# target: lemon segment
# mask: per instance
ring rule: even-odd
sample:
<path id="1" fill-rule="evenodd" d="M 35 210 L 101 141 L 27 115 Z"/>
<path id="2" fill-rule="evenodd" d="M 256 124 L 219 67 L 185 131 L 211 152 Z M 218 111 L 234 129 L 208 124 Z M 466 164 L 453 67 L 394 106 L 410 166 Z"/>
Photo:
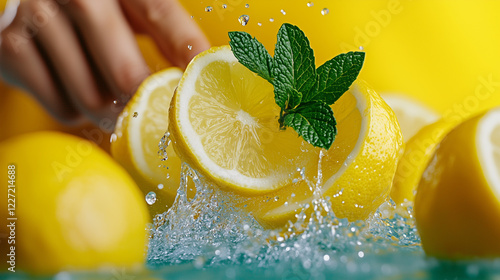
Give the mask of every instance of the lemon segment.
<path id="1" fill-rule="evenodd" d="M 432 109 L 416 100 L 410 97 L 400 94 L 385 93 L 381 94 L 383 98 L 396 114 L 405 141 L 407 141 L 413 137 L 419 130 L 425 126 L 435 122 L 440 118 L 440 115 Z"/>
<path id="2" fill-rule="evenodd" d="M 211 49 L 194 58 L 187 68 L 181 80 L 172 105 L 170 128 L 171 136 L 176 146 L 176 150 L 193 167 L 221 187 L 251 194 L 258 194 L 272 191 L 290 183 L 297 166 L 303 165 L 306 161 L 303 150 L 314 149 L 311 145 L 301 139 L 293 129 L 280 130 L 277 119 L 280 109 L 275 103 L 272 85 L 249 70 L 239 63 L 228 46 Z"/>
<path id="3" fill-rule="evenodd" d="M 170 145 L 166 149 L 168 159 L 162 162 L 158 154 L 160 140 L 168 130 L 168 112 L 172 96 L 183 72 L 177 68 L 169 68 L 150 76 L 142 83 L 134 96 L 129 102 L 117 119 L 117 124 L 111 141 L 111 152 L 114 158 L 127 169 L 139 185 L 144 194 L 154 190 L 157 194 L 158 202 L 151 208 L 152 214 L 161 213 L 166 210 L 165 205 L 172 205 L 180 182 L 181 162 Z M 158 189 L 159 184 L 164 188 Z"/>
<path id="4" fill-rule="evenodd" d="M 497 148 L 500 143 L 498 136 L 500 132 L 500 109 L 494 109 L 489 112 L 480 115 L 468 120 L 461 124 L 449 133 L 438 146 L 419 183 L 414 207 L 417 226 L 422 242 L 422 246 L 427 254 L 441 258 L 454 259 L 480 257 L 500 257 L 500 225 L 498 221 L 500 217 L 500 186 L 499 182 L 500 166 L 498 160 Z"/>

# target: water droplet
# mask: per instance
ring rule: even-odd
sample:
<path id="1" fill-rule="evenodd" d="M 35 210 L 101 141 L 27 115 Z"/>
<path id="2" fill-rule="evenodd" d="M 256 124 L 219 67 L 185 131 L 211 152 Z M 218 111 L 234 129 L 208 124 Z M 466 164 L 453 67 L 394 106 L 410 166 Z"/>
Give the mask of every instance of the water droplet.
<path id="1" fill-rule="evenodd" d="M 119 102 L 117 100 L 113 100 L 113 104 L 117 105 L 116 104 Z"/>
<path id="2" fill-rule="evenodd" d="M 284 15 L 286 15 L 286 12 L 282 9 L 281 8 L 281 13 Z"/>
<path id="3" fill-rule="evenodd" d="M 270 18 L 269 20 L 270 22 L 274 22 L 274 18 Z"/>
<path id="4" fill-rule="evenodd" d="M 327 15 L 329 13 L 329 9 L 328 8 L 324 8 L 321 10 L 321 14 L 323 15 Z"/>
<path id="5" fill-rule="evenodd" d="M 170 174 L 168 172 L 166 175 L 166 179 L 169 179 L 170 178 Z"/>
<path id="6" fill-rule="evenodd" d="M 159 183 L 157 187 L 159 188 L 157 189 L 161 189 L 160 190 L 164 188 L 164 185 L 160 183 L 160 185 Z"/>
<path id="7" fill-rule="evenodd" d="M 362 258 L 364 257 L 364 252 L 363 251 L 359 251 L 358 254 L 359 257 Z"/>
<path id="8" fill-rule="evenodd" d="M 195 18 L 193 17 L 195 16 L 191 16 L 191 19 Z"/>
<path id="9" fill-rule="evenodd" d="M 137 118 L 138 116 L 138 112 L 134 112 L 133 114 L 133 118 Z"/>
<path id="10" fill-rule="evenodd" d="M 313 7 L 314 5 L 314 3 L 312 2 L 308 2 L 307 5 L 307 7 Z"/>
<path id="11" fill-rule="evenodd" d="M 245 8 L 249 8 L 249 4 L 245 4 Z"/>
<path id="12" fill-rule="evenodd" d="M 148 193 L 145 197 L 146 202 L 150 205 L 153 205 L 156 201 L 157 197 L 156 199 L 156 193 L 152 191 Z"/>
<path id="13" fill-rule="evenodd" d="M 364 50 L 364 47 L 363 46 L 359 46 L 359 50 L 362 50 L 360 51 Z"/>
<path id="14" fill-rule="evenodd" d="M 206 12 L 210 12 L 214 9 L 213 8 L 212 6 L 209 6 L 205 7 L 205 9 Z"/>
<path id="15" fill-rule="evenodd" d="M 260 22 L 257 23 L 258 26 L 262 26 L 262 23 Z"/>
<path id="16" fill-rule="evenodd" d="M 227 4 L 222 4 L 222 8 L 225 9 L 227 8 Z"/>
<path id="17" fill-rule="evenodd" d="M 241 15 L 238 19 L 238 20 L 242 26 L 246 26 L 247 25 L 249 20 L 249 16 L 247 15 Z"/>
<path id="18" fill-rule="evenodd" d="M 325 261 L 329 261 L 330 260 L 330 256 L 327 254 L 323 256 L 323 260 Z"/>
<path id="19" fill-rule="evenodd" d="M 187 48 L 190 50 L 192 50 L 192 45 L 188 45 Z"/>

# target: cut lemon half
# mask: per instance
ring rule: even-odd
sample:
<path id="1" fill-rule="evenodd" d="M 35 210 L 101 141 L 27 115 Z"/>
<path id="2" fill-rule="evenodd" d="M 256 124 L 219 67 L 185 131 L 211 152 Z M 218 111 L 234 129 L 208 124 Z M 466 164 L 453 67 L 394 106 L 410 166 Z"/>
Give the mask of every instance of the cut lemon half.
<path id="1" fill-rule="evenodd" d="M 425 126 L 435 122 L 440 118 L 440 115 L 435 111 L 424 104 L 410 97 L 400 94 L 394 94 L 389 93 L 385 94 L 381 94 L 383 98 L 395 113 L 399 122 L 404 139 L 406 141 L 413 137 L 419 130 Z"/>
<path id="2" fill-rule="evenodd" d="M 242 203 L 264 226 L 279 227 L 291 219 L 314 197 L 311 185 L 318 181 L 318 161 L 321 150 L 303 141 L 293 129 L 280 130 L 278 122 L 279 108 L 275 103 L 272 85 L 240 64 L 227 46 L 211 49 L 195 57 L 185 71 L 172 102 L 169 127 L 174 146 L 179 156 L 212 182 L 242 198 Z M 324 152 L 321 161 L 321 195 L 330 197 L 333 209 L 337 216 L 353 220 L 364 219 L 385 200 L 390 190 L 397 163 L 402 151 L 403 142 L 396 116 L 378 94 L 362 83 L 357 83 L 332 106 L 337 122 L 338 133 L 332 147 Z"/>
<path id="3" fill-rule="evenodd" d="M 301 139 L 293 129 L 280 130 L 278 120 L 280 109 L 274 101 L 273 86 L 240 64 L 233 55 L 229 46 L 213 48 L 196 56 L 188 66 L 180 82 L 172 103 L 169 128 L 176 150 L 186 162 L 220 187 L 249 194 L 257 194 L 273 191 L 290 183 L 297 167 L 307 163 L 307 154 L 303 152 L 314 147 Z"/>
<path id="4" fill-rule="evenodd" d="M 142 83 L 134 96 L 126 106 L 118 118 L 116 127 L 112 137 L 111 152 L 114 158 L 126 168 L 136 181 L 145 194 L 154 190 L 157 194 L 157 206 L 163 208 L 157 210 L 162 212 L 166 210 L 165 205 L 173 203 L 180 180 L 181 162 L 170 145 L 166 150 L 168 157 L 167 161 L 162 161 L 158 154 L 160 141 L 168 129 L 168 113 L 171 99 L 175 89 L 183 73 L 179 68 L 168 68 L 149 77 Z"/>
<path id="5" fill-rule="evenodd" d="M 416 220 L 423 247 L 427 254 L 444 258 L 500 257 L 500 222 L 500 156 L 500 107 L 466 121 L 450 132 L 438 146 L 419 183 L 414 207 Z"/>

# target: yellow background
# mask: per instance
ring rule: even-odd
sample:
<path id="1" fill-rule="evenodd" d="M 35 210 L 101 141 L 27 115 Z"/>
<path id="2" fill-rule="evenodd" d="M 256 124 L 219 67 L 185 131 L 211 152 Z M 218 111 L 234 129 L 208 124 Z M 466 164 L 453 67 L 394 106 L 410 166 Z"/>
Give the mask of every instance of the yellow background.
<path id="1" fill-rule="evenodd" d="M 367 55 L 361 77 L 374 87 L 379 93 L 389 92 L 407 94 L 427 104 L 448 118 L 462 119 L 474 113 L 500 104 L 500 1 L 430 0 L 423 1 L 411 0 L 360 1 L 348 0 L 336 1 L 316 0 L 311 8 L 306 5 L 309 1 L 297 0 L 223 0 L 182 0 L 183 4 L 207 35 L 213 45 L 228 44 L 227 31 L 239 30 L 248 32 L 264 43 L 272 53 L 278 28 L 284 22 L 295 24 L 305 31 L 316 54 L 317 66 L 341 52 L 362 46 Z M 91 128 L 68 128 L 56 123 L 27 95 L 0 83 L 0 141 L 10 136 L 29 131 L 45 129 L 63 130 L 82 135 L 82 130 Z M 157 50 L 148 38 L 138 37 L 138 41 L 149 65 L 155 71 L 165 67 L 169 64 L 159 56 Z M 237 19 L 242 13 L 251 17 L 246 27 L 240 24 Z M 323 8 L 329 8 L 329 13 L 325 15 L 320 14 Z M 211 13 L 204 10 L 207 6 L 213 6 Z M 223 9 L 221 4 L 226 4 L 227 8 Z"/>

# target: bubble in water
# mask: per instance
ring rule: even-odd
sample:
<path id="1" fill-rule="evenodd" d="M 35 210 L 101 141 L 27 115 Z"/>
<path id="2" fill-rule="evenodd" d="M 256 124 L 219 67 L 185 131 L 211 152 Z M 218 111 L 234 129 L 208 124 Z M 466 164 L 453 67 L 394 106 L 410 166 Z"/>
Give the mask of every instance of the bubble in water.
<path id="1" fill-rule="evenodd" d="M 157 200 L 156 193 L 152 191 L 148 193 L 145 197 L 146 202 L 150 205 L 153 205 L 156 201 Z"/>
<path id="2" fill-rule="evenodd" d="M 285 10 L 281 9 L 281 13 L 284 15 L 286 15 L 286 14 Z"/>
<path id="3" fill-rule="evenodd" d="M 159 188 L 157 189 L 161 189 L 160 190 L 164 188 L 164 185 L 160 183 L 160 185 L 159 183 L 157 187 Z"/>
<path id="4" fill-rule="evenodd" d="M 227 8 L 227 4 L 222 4 L 222 8 L 225 9 Z"/>
<path id="5" fill-rule="evenodd" d="M 206 12 L 210 12 L 214 9 L 213 8 L 212 6 L 209 6 L 205 7 L 205 9 Z"/>
<path id="6" fill-rule="evenodd" d="M 247 15 L 241 15 L 238 19 L 238 20 L 242 26 L 246 26 L 248 24 L 249 20 L 249 16 Z"/>
<path id="7" fill-rule="evenodd" d="M 187 45 L 187 48 L 190 50 L 192 50 L 192 45 Z"/>
<path id="8" fill-rule="evenodd" d="M 308 2 L 307 5 L 307 7 L 313 7 L 314 5 L 314 3 L 312 2 Z"/>
<path id="9" fill-rule="evenodd" d="M 327 15 L 329 13 L 329 9 L 328 8 L 324 8 L 321 10 L 321 14 L 323 15 Z"/>
<path id="10" fill-rule="evenodd" d="M 245 8 L 249 8 L 249 4 L 245 4 Z"/>
<path id="11" fill-rule="evenodd" d="M 134 112 L 133 114 L 133 118 L 137 118 L 138 116 L 138 112 Z"/>

